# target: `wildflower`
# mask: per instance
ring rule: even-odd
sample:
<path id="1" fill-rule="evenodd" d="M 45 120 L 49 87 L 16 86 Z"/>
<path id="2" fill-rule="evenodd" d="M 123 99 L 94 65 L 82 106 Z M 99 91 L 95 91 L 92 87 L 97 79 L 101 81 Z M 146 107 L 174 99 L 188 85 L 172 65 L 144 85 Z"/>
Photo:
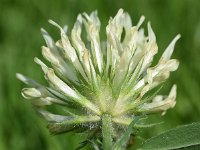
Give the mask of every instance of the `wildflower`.
<path id="1" fill-rule="evenodd" d="M 124 126 L 128 126 L 136 116 L 152 113 L 160 113 L 164 114 L 167 110 L 174 107 L 176 102 L 176 85 L 173 86 L 168 96 L 156 95 L 157 92 L 149 96 L 149 93 L 155 88 L 160 85 L 169 77 L 170 73 L 178 68 L 179 62 L 175 59 L 171 59 L 175 44 L 181 35 L 177 35 L 168 46 L 161 57 L 156 66 L 151 66 L 154 55 L 158 52 L 158 47 L 156 41 L 156 37 L 149 22 L 147 27 L 148 31 L 148 36 L 144 36 L 144 29 L 139 29 L 144 20 L 144 16 L 141 17 L 137 25 L 133 26 L 130 16 L 121 9 L 120 9 L 114 18 L 110 19 L 106 28 L 107 41 L 104 43 L 101 42 L 99 34 L 100 30 L 100 22 L 96 11 L 89 15 L 84 13 L 78 16 L 70 35 L 67 32 L 66 27 L 63 28 L 53 21 L 49 19 L 49 23 L 56 27 L 60 30 L 61 39 L 55 42 L 45 30 L 41 29 L 46 45 L 42 47 L 42 54 L 45 59 L 50 62 L 52 67 L 47 66 L 38 58 L 34 59 L 37 64 L 40 65 L 45 75 L 45 78 L 49 84 L 48 88 L 18 73 L 16 77 L 31 88 L 23 88 L 22 93 L 23 97 L 31 102 L 45 119 L 49 121 L 48 128 L 52 134 L 57 134 L 73 130 L 84 129 L 96 130 L 101 128 L 103 116 L 109 116 L 113 137 L 119 130 L 114 128 L 115 125 Z M 86 44 L 82 39 L 82 26 L 84 25 L 87 35 L 87 39 L 90 45 Z M 48 105 L 59 106 L 59 111 L 55 110 L 47 111 Z M 124 38 L 121 36 L 125 31 Z"/>

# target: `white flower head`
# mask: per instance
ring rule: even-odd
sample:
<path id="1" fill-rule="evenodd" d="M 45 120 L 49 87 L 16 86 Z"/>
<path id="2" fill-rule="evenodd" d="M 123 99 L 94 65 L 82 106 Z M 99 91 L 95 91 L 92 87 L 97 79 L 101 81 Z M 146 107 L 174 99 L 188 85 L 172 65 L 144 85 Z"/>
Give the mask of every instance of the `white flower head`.
<path id="1" fill-rule="evenodd" d="M 148 35 L 144 35 L 144 29 L 140 28 L 145 18 L 142 16 L 137 24 L 133 25 L 129 14 L 120 9 L 114 18 L 110 18 L 106 30 L 106 34 L 107 38 L 103 45 L 101 41 L 99 33 L 101 24 L 97 15 L 97 11 L 93 12 L 89 15 L 85 13 L 79 14 L 70 35 L 66 30 L 66 26 L 63 28 L 53 21 L 49 20 L 50 24 L 58 28 L 60 32 L 60 38 L 56 43 L 44 29 L 40 29 L 46 42 L 46 46 L 42 46 L 42 55 L 51 65 L 51 67 L 47 66 L 39 59 L 35 57 L 35 62 L 40 65 L 44 73 L 45 78 L 50 86 L 44 86 L 18 73 L 17 78 L 26 84 L 31 87 L 22 90 L 23 97 L 28 100 L 36 107 L 40 114 L 46 118 L 49 122 L 49 128 L 51 133 L 56 134 L 73 130 L 79 128 L 99 128 L 101 119 L 103 114 L 107 114 L 111 116 L 111 120 L 113 124 L 125 126 L 129 125 L 135 116 L 152 113 L 159 113 L 163 114 L 169 109 L 174 107 L 176 102 L 176 85 L 173 86 L 169 96 L 156 95 L 156 93 L 149 95 L 152 90 L 162 84 L 169 76 L 171 72 L 176 70 L 179 64 L 178 60 L 171 58 L 176 42 L 180 37 L 180 35 L 176 36 L 165 50 L 157 65 L 152 66 L 153 57 L 158 51 L 158 47 L 156 41 L 156 37 L 149 22 L 147 26 Z M 45 110 L 48 105 L 59 105 L 61 112 L 49 112 Z M 82 29 L 85 28 L 87 35 L 88 44 L 82 40 Z M 125 32 L 123 38 L 122 33 Z"/>

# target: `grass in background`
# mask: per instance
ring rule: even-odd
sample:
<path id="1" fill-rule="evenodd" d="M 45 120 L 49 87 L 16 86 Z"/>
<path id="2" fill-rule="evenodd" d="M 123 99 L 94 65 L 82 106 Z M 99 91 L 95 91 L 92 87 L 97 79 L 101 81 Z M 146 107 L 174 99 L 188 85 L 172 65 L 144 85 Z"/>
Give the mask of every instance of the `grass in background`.
<path id="1" fill-rule="evenodd" d="M 164 1 L 156 0 L 119 0 L 114 2 L 111 0 L 97 0 L 93 1 L 79 0 L 47 0 L 43 1 L 31 0 L 0 0 L 0 150 L 36 150 L 42 150 L 46 149 L 51 150 L 74 149 L 78 142 L 84 139 L 84 135 L 68 134 L 56 136 L 50 136 L 46 127 L 46 122 L 39 118 L 30 104 L 24 100 L 20 94 L 21 89 L 25 86 L 15 78 L 15 73 L 20 72 L 42 83 L 45 83 L 42 72 L 39 68 L 33 61 L 34 56 L 41 58 L 41 46 L 45 44 L 40 33 L 40 28 L 43 27 L 54 37 L 58 37 L 59 31 L 47 23 L 47 19 L 52 19 L 62 25 L 67 24 L 71 29 L 78 13 L 85 12 L 90 12 L 97 9 L 102 25 L 101 33 L 102 39 L 105 39 L 105 27 L 110 16 L 114 16 L 118 9 L 121 8 L 130 13 L 135 24 L 141 15 L 146 15 L 146 21 L 143 27 L 149 19 L 157 36 L 157 41 L 159 48 L 158 58 L 162 53 L 172 39 L 176 34 L 181 33 L 182 39 L 177 43 L 173 57 L 180 60 L 180 66 L 178 70 L 171 75 L 169 83 L 167 82 L 161 92 L 167 94 L 173 83 L 177 83 L 178 89 L 177 106 L 173 109 L 168 111 L 166 115 L 160 119 L 166 122 L 142 133 L 149 137 L 162 131 L 176 126 L 181 124 L 185 124 L 196 121 L 200 121 L 199 117 L 200 113 L 200 68 L 199 64 L 200 52 L 200 20 L 199 16 L 200 12 L 199 8 L 200 4 L 200 0 L 168 0 Z M 158 118 L 153 119 L 155 121 L 159 121 Z"/>

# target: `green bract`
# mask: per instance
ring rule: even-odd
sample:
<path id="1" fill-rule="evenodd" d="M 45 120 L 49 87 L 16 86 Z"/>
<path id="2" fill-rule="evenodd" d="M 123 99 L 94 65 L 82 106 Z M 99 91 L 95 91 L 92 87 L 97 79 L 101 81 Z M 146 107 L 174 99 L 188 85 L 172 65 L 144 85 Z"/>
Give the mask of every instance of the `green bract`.
<path id="1" fill-rule="evenodd" d="M 48 127 L 51 133 L 56 134 L 69 131 L 76 129 L 96 130 L 101 129 L 101 122 L 102 118 L 105 114 L 110 116 L 110 121 L 112 125 L 112 137 L 118 136 L 119 128 L 115 128 L 116 125 L 124 126 L 128 126 L 136 116 L 157 112 L 164 114 L 170 108 L 174 107 L 176 95 L 176 85 L 173 86 L 168 96 L 157 95 L 147 96 L 149 91 L 161 84 L 169 77 L 170 73 L 178 68 L 179 62 L 175 59 L 171 59 L 175 44 L 181 35 L 176 36 L 166 49 L 158 62 L 157 66 L 150 67 L 154 56 L 158 50 L 156 41 L 156 37 L 149 22 L 147 27 L 148 31 L 148 36 L 144 36 L 144 30 L 139 28 L 145 19 L 143 15 L 135 27 L 133 26 L 130 16 L 121 9 L 120 9 L 114 18 L 110 19 L 106 28 L 107 41 L 101 43 L 99 34 L 100 30 L 100 22 L 96 11 L 89 15 L 85 13 L 78 15 L 77 19 L 71 32 L 71 35 L 67 34 L 66 26 L 63 28 L 51 20 L 49 22 L 60 30 L 61 39 L 55 42 L 44 29 L 41 30 L 47 45 L 42 47 L 42 54 L 47 61 L 51 63 L 51 68 L 35 57 L 35 62 L 40 65 L 45 75 L 45 78 L 49 84 L 49 87 L 44 86 L 18 73 L 16 77 L 32 88 L 22 89 L 22 95 L 33 104 L 49 123 Z M 60 111 L 58 115 L 56 112 L 50 112 L 46 110 L 46 105 L 56 105 L 60 106 Z M 82 39 L 82 26 L 84 26 L 87 34 L 88 45 Z M 125 32 L 123 39 L 122 32 Z"/>

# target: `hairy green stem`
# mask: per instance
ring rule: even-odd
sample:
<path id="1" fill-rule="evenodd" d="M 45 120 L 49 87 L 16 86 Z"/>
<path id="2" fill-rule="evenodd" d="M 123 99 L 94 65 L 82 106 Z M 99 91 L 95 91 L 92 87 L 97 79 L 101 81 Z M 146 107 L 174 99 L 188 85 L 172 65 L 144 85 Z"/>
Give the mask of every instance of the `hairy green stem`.
<path id="1" fill-rule="evenodd" d="M 111 116 L 107 114 L 104 114 L 102 117 L 102 129 L 103 145 L 103 149 L 106 150 L 111 150 L 112 148 L 112 127 Z"/>

